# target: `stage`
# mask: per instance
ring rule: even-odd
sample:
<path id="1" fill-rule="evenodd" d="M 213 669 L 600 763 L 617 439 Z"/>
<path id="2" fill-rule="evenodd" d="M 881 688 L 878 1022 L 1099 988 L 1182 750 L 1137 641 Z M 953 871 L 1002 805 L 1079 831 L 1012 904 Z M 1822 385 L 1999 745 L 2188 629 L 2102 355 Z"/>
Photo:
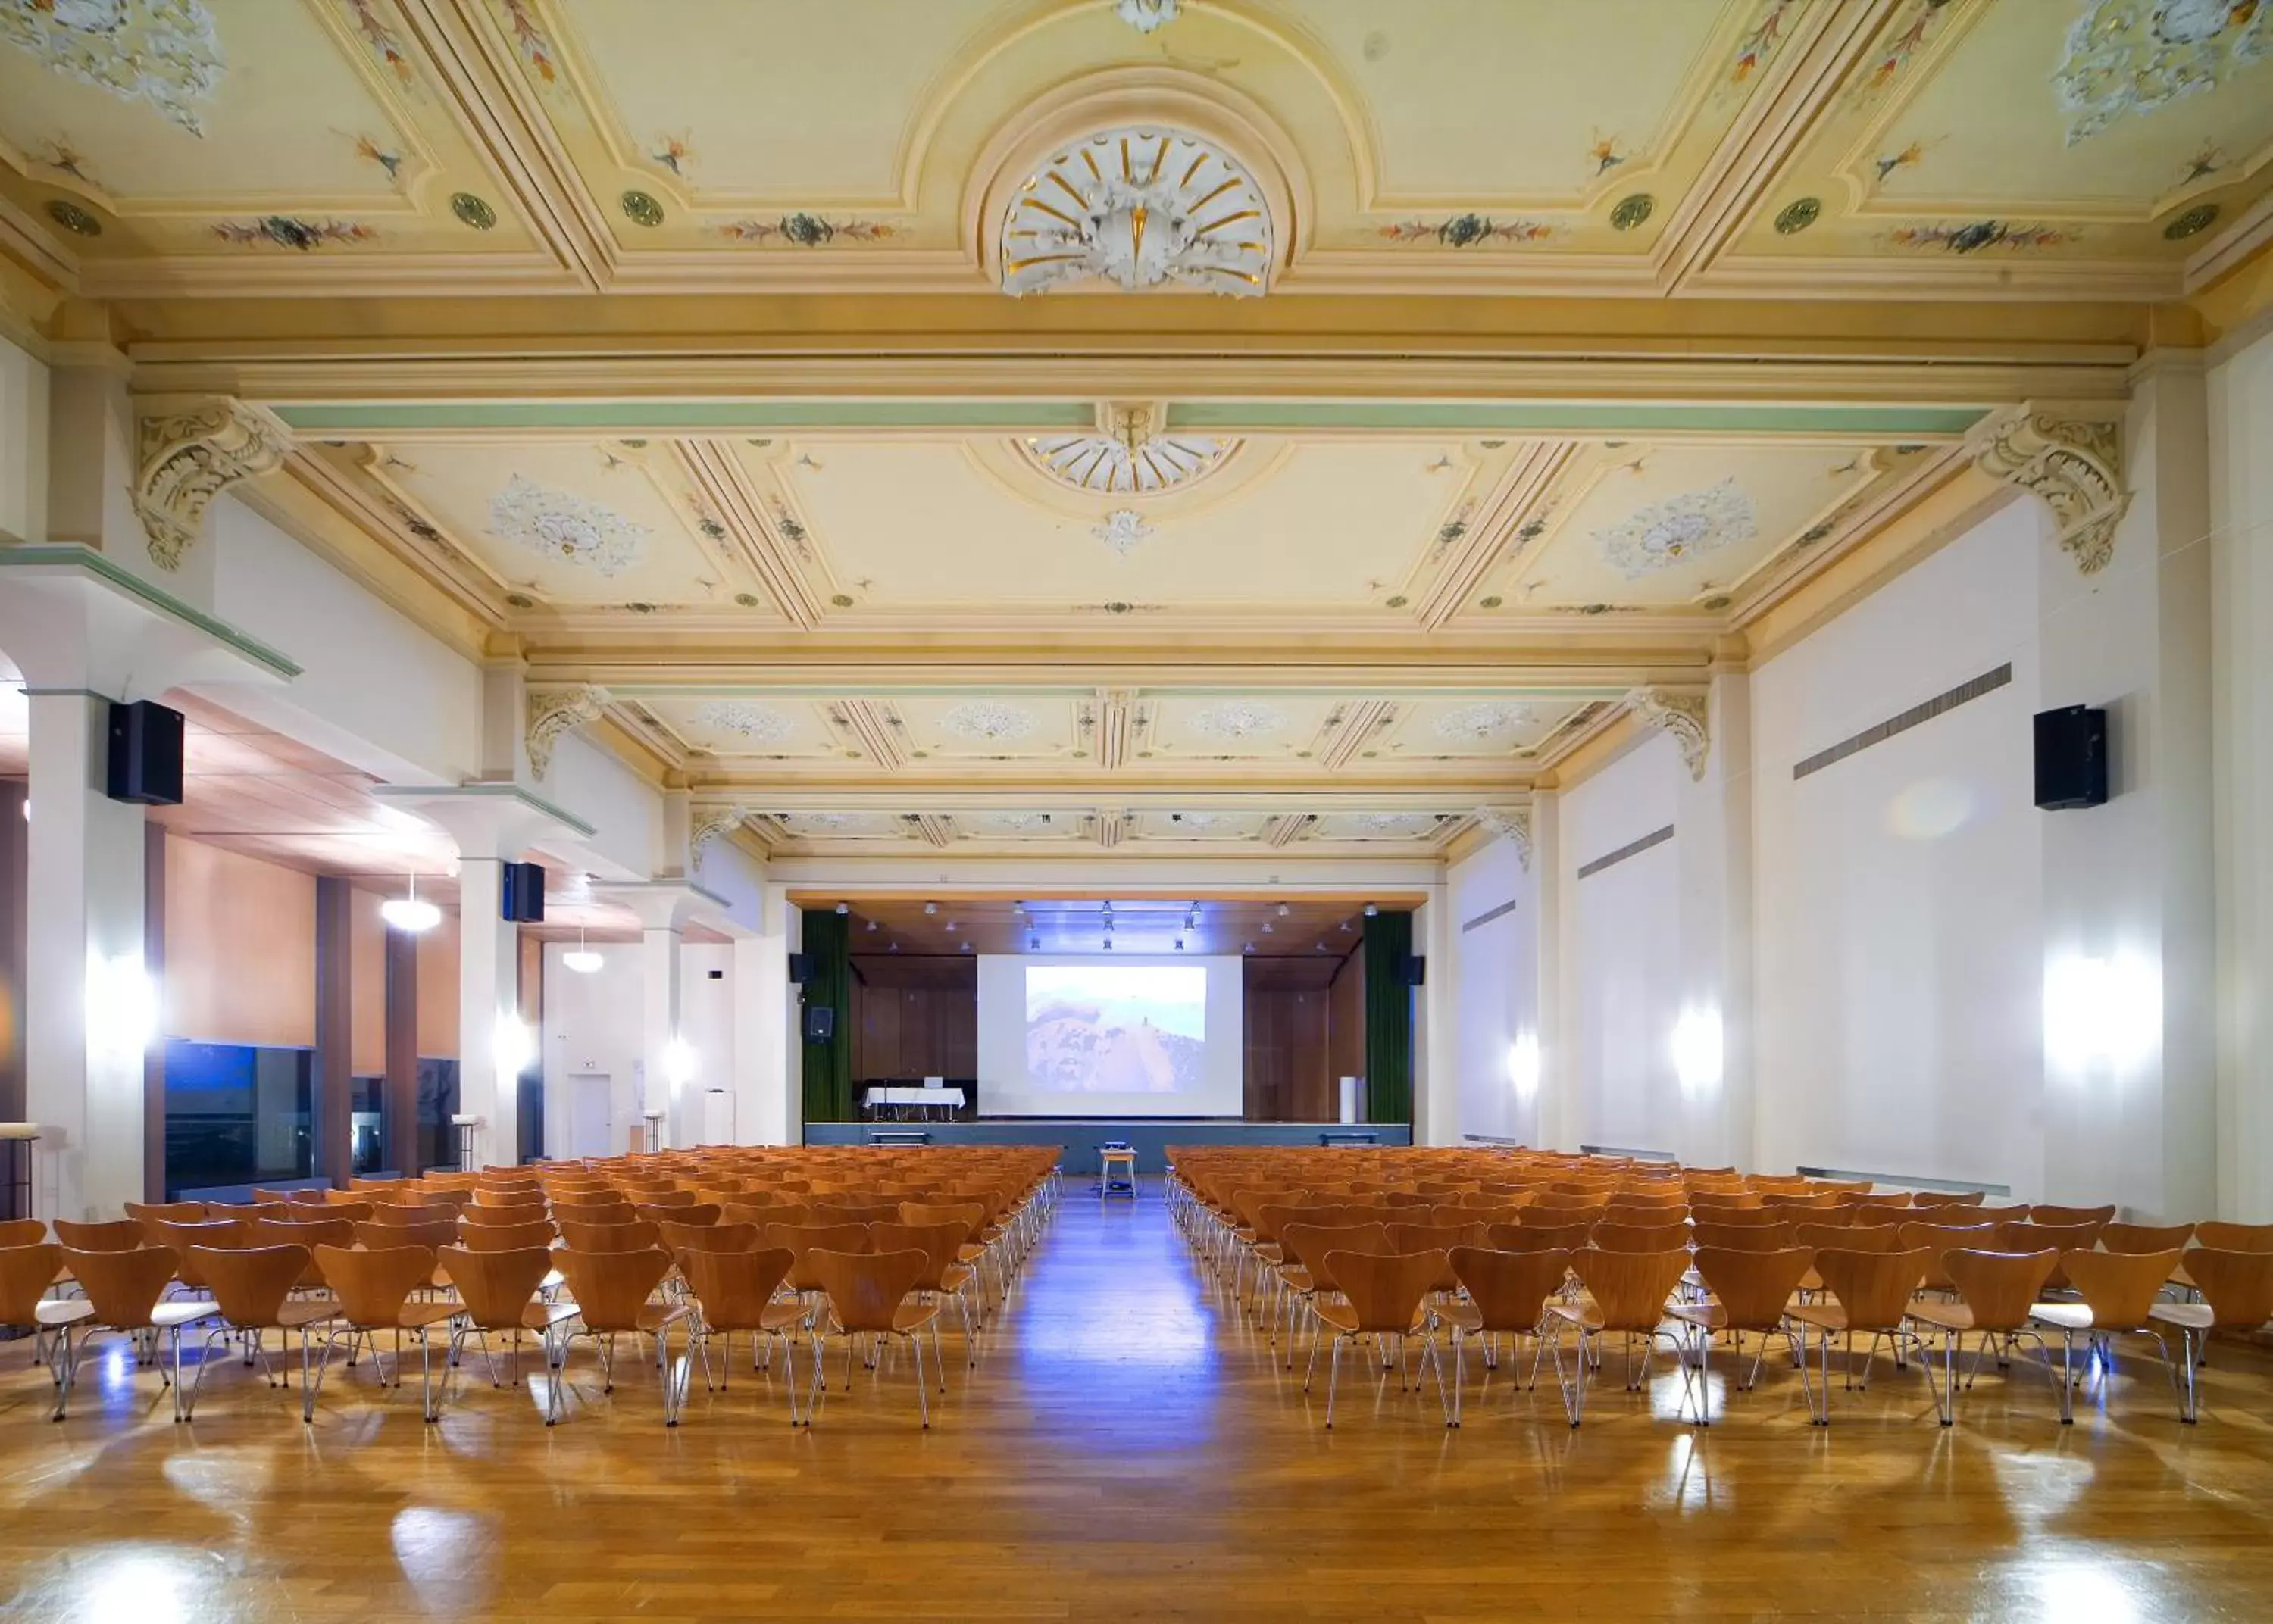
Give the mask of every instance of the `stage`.
<path id="1" fill-rule="evenodd" d="M 1136 1149 L 1139 1172 L 1156 1173 L 1165 1171 L 1167 1145 L 1269 1146 L 1317 1146 L 1347 1135 L 1341 1141 L 1403 1147 L 1411 1144 L 1410 1125 L 1255 1122 L 1234 1119 L 1146 1118 L 1001 1119 L 938 1122 L 821 1122 L 805 1125 L 804 1142 L 812 1145 L 861 1145 L 874 1143 L 958 1145 L 1043 1145 L 1061 1148 L 1060 1168 L 1069 1174 L 1094 1174 L 1099 1171 L 1097 1148 L 1116 1140 Z"/>

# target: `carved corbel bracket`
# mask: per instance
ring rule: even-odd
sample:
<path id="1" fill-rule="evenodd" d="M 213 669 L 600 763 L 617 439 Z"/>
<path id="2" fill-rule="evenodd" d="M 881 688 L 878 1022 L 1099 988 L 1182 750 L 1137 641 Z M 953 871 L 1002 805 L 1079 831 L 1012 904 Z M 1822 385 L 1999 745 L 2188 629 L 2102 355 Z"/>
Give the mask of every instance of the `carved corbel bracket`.
<path id="1" fill-rule="evenodd" d="M 527 693 L 526 750 L 532 775 L 541 782 L 547 775 L 556 742 L 565 732 L 598 719 L 611 698 L 605 688 L 587 684 L 561 687 L 530 688 Z"/>
<path id="2" fill-rule="evenodd" d="M 132 494 L 133 507 L 146 532 L 151 558 L 163 570 L 174 572 L 202 535 L 205 512 L 215 495 L 244 479 L 272 472 L 281 465 L 291 445 L 289 432 L 268 412 L 231 398 L 216 398 L 144 414 L 139 420 L 139 466 Z"/>
<path id="3" fill-rule="evenodd" d="M 1674 736 L 1693 782 L 1703 780 L 1710 747 L 1707 703 L 1705 691 L 1641 686 L 1631 692 L 1627 700 L 1633 714 L 1641 723 L 1662 730 Z"/>
<path id="4" fill-rule="evenodd" d="M 1495 835 L 1507 839 L 1512 843 L 1521 869 L 1527 873 L 1531 867 L 1534 852 L 1532 809 L 1527 805 L 1509 807 L 1479 806 L 1473 814 L 1478 825 Z"/>
<path id="5" fill-rule="evenodd" d="M 2112 421 L 2070 415 L 2056 408 L 2030 405 L 1988 428 L 1975 453 L 1975 465 L 1984 474 L 2040 496 L 2052 509 L 2059 528 L 2058 541 L 2084 574 L 2096 573 L 2112 559 L 2116 527 L 2129 506 L 2130 493 L 2123 488 L 2119 424 Z"/>

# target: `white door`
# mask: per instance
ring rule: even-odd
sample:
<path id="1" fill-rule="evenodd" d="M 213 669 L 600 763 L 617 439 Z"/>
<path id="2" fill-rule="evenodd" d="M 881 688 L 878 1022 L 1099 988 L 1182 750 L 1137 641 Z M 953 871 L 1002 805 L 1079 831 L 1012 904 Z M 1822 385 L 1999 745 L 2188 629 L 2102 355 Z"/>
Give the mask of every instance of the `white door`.
<path id="1" fill-rule="evenodd" d="M 603 1157 L 614 1154 L 611 1077 L 606 1074 L 571 1074 L 567 1078 L 567 1142 L 563 1154 L 568 1158 Z"/>

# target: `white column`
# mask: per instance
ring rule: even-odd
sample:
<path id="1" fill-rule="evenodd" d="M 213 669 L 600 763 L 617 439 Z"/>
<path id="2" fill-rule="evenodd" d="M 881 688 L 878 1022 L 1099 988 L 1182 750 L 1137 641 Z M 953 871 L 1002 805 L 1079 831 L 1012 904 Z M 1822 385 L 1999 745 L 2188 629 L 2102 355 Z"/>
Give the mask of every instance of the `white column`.
<path id="1" fill-rule="evenodd" d="M 1455 1145 L 1460 1142 L 1457 1041 L 1452 1015 L 1452 904 L 1444 886 L 1433 888 L 1429 901 L 1414 912 L 1413 926 L 1414 951 L 1425 958 L 1424 983 L 1414 1002 L 1414 1144 Z"/>
<path id="2" fill-rule="evenodd" d="M 733 1083 L 738 1137 L 746 1143 L 785 1144 L 793 1141 L 788 1045 L 785 1041 L 791 999 L 786 962 L 788 947 L 784 918 L 790 910 L 782 887 L 764 886 L 759 932 L 734 940 L 731 977 L 734 1014 Z"/>
<path id="3" fill-rule="evenodd" d="M 1687 1164 L 1752 1169 L 1754 1153 L 1752 1055 L 1752 771 L 1749 677 L 1723 673 L 1712 678 L 1708 693 L 1710 745 L 1701 780 L 1683 779 L 1677 805 L 1675 848 L 1680 866 L 1681 962 L 1686 973 L 1681 1007 L 1687 1038 L 1697 1051 L 1686 1057 L 1693 1074 L 1681 1084 L 1684 1117 L 1671 1145 Z"/>
<path id="4" fill-rule="evenodd" d="M 460 1029 L 459 1059 L 460 1111 L 483 1119 L 476 1136 L 476 1154 L 484 1164 L 509 1166 L 517 1164 L 523 1150 L 518 1144 L 518 1072 L 533 1043 L 520 1018 L 518 1006 L 518 925 L 500 918 L 504 859 L 496 856 L 461 856 L 460 864 Z"/>
<path id="5" fill-rule="evenodd" d="M 1577 962 L 1577 920 L 1572 893 L 1576 860 L 1566 856 L 1564 794 L 1559 791 L 1534 793 L 1534 861 L 1540 875 L 1540 986 L 1542 1074 L 1539 1095 L 1539 1147 L 1566 1151 L 1577 1149 L 1582 1126 L 1584 1079 L 1581 1066 L 1581 1022 Z"/>
<path id="6" fill-rule="evenodd" d="M 39 1216 L 81 1219 L 119 1216 L 123 1203 L 144 1196 L 144 1065 L 146 1046 L 156 1033 L 156 995 L 144 970 L 144 812 L 140 806 L 112 801 L 106 795 L 109 698 L 95 693 L 32 690 L 29 700 L 29 798 L 26 1058 L 27 1114 L 41 1126 L 34 1200 Z"/>
<path id="7" fill-rule="evenodd" d="M 698 1125 L 689 1102 L 687 1079 L 675 1061 L 681 1039 L 681 932 L 674 925 L 649 925 L 643 929 L 641 955 L 643 1011 L 641 1051 L 644 1082 L 642 1111 L 664 1111 L 664 1144 L 668 1149 L 693 1144 Z"/>

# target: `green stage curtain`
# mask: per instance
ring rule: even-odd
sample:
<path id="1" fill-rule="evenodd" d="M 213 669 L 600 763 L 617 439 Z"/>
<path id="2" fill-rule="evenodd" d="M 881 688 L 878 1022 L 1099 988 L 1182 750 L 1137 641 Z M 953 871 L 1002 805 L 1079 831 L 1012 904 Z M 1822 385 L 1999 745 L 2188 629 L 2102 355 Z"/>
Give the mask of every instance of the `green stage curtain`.
<path id="1" fill-rule="evenodd" d="M 813 978 L 804 985 L 804 1008 L 829 1007 L 835 1010 L 835 1036 L 830 1040 L 803 1043 L 803 1100 L 806 1122 L 854 1120 L 851 1055 L 851 981 L 849 917 L 827 910 L 803 913 L 801 951 L 814 960 Z"/>
<path id="2" fill-rule="evenodd" d="M 1402 972 L 1413 946 L 1412 914 L 1385 910 L 1362 920 L 1367 1079 L 1367 1121 L 1410 1124 L 1412 1114 L 1413 995 Z"/>

